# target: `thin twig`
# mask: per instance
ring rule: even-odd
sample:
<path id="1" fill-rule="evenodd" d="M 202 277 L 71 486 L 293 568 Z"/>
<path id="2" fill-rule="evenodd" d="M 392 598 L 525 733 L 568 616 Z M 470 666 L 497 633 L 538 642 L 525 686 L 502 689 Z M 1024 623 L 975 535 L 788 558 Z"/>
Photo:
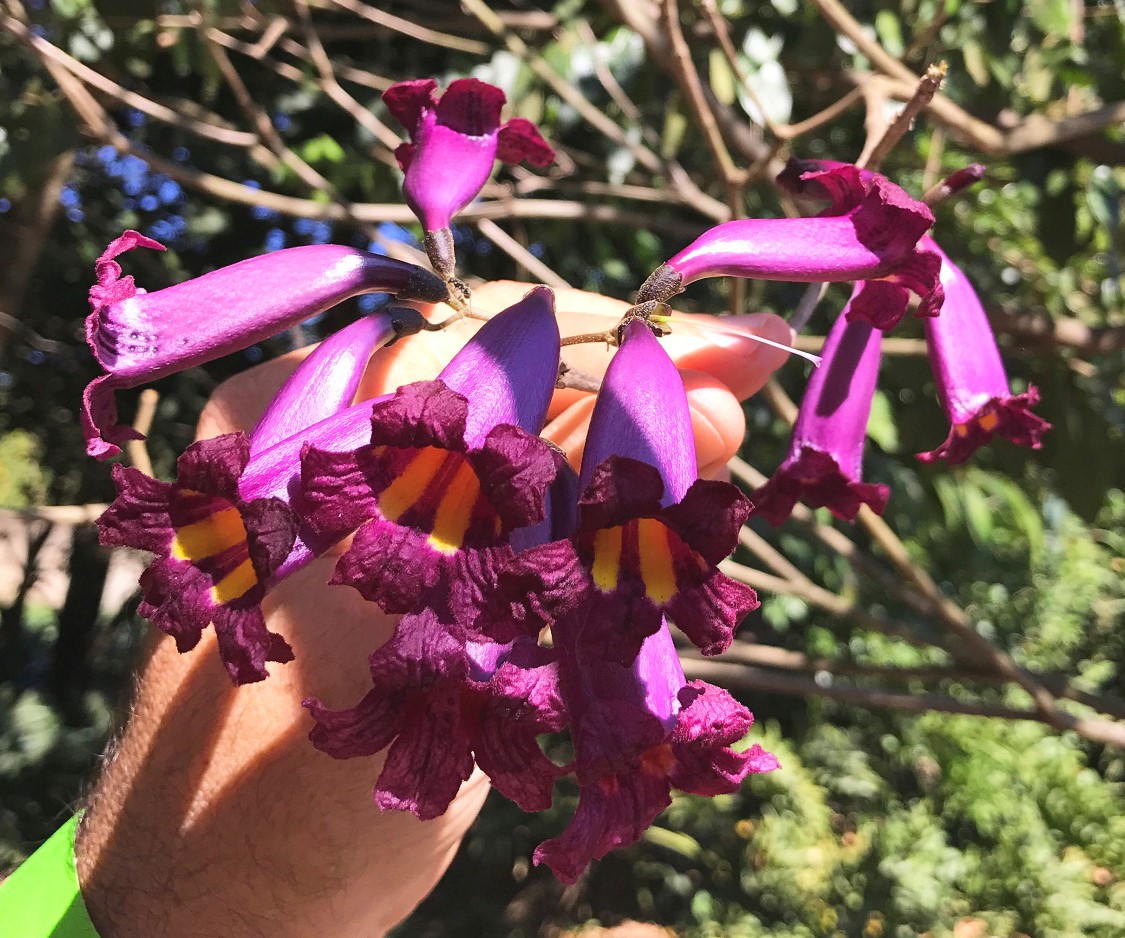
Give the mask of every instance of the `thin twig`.
<path id="1" fill-rule="evenodd" d="M 23 24 L 10 17 L 2 17 L 0 24 L 44 60 L 49 60 L 61 66 L 80 80 L 117 100 L 167 124 L 178 127 L 201 137 L 225 144 L 244 148 L 254 146 L 259 142 L 256 134 L 220 125 L 221 118 L 212 114 L 209 121 L 200 120 L 185 113 L 185 104 L 172 108 L 130 91 L 80 62 L 42 37 L 34 34 Z"/>
<path id="2" fill-rule="evenodd" d="M 483 0 L 462 0 L 462 4 L 495 36 L 502 41 L 506 49 L 518 58 L 565 102 L 574 108 L 583 119 L 610 140 L 629 151 L 636 161 L 651 172 L 663 175 L 698 212 L 716 221 L 726 221 L 728 214 L 726 206 L 701 190 L 681 167 L 676 171 L 677 164 L 665 160 L 647 146 L 636 140 L 591 102 L 570 82 L 560 75 L 540 56 L 528 47 L 526 43 L 511 31 Z"/>
<path id="3" fill-rule="evenodd" d="M 781 139 L 788 141 L 808 133 L 828 123 L 849 110 L 863 100 L 863 90 L 857 86 L 835 102 L 816 114 L 799 123 L 776 126 L 775 131 Z"/>
<path id="4" fill-rule="evenodd" d="M 694 679 L 704 679 L 728 688 L 752 692 L 776 693 L 805 697 L 825 697 L 856 706 L 900 710 L 912 713 L 942 712 L 998 718 L 1027 720 L 1046 723 L 1056 728 L 1073 730 L 1088 739 L 1125 748 L 1125 724 L 1111 720 L 1083 718 L 1060 710 L 1057 721 L 1047 718 L 1041 711 L 964 700 L 943 695 L 929 694 L 911 694 L 851 686 L 846 686 L 783 674 L 764 668 L 684 656 L 682 660 L 686 677 Z"/>
<path id="5" fill-rule="evenodd" d="M 339 84 L 333 63 L 327 54 L 317 32 L 306 0 L 292 0 L 300 20 L 310 56 L 320 75 L 320 86 L 327 96 L 344 110 L 362 127 L 391 152 L 399 145 L 400 139 L 390 128 L 359 102 Z"/>
<path id="6" fill-rule="evenodd" d="M 943 63 L 928 68 L 913 94 L 867 157 L 859 161 L 858 165 L 874 170 L 878 169 L 885 158 L 912 127 L 915 117 L 925 109 L 933 99 L 944 81 L 947 66 Z"/>
<path id="7" fill-rule="evenodd" d="M 739 59 L 730 34 L 725 17 L 718 10 L 715 0 L 699 0 L 699 3 L 707 17 L 725 58 L 745 92 L 760 114 L 762 123 L 775 138 L 781 138 L 778 127 L 771 119 L 764 104 L 757 93 Z"/>
<path id="8" fill-rule="evenodd" d="M 565 288 L 571 286 L 568 282 L 490 219 L 482 219 L 477 222 L 477 227 L 481 234 L 525 268 L 529 274 L 548 286 L 559 288 Z"/>
<path id="9" fill-rule="evenodd" d="M 565 361 L 561 361 L 556 385 L 557 389 L 571 389 L 594 393 L 600 392 L 601 387 L 601 379 L 596 376 L 570 366 Z"/>
<path id="10" fill-rule="evenodd" d="M 729 184 L 741 177 L 741 172 L 734 162 L 719 129 L 715 115 L 704 95 L 700 79 L 692 60 L 691 51 L 684 37 L 679 20 L 679 9 L 677 0 L 661 0 L 661 20 L 671 48 L 673 72 L 686 98 L 724 182 Z"/>
<path id="11" fill-rule="evenodd" d="M 380 25 L 427 44 L 482 56 L 488 55 L 492 50 L 484 43 L 445 33 L 425 27 L 416 22 L 398 17 L 377 8 L 361 3 L 356 0 L 329 0 L 329 4 L 346 10 Z"/>
<path id="12" fill-rule="evenodd" d="M 160 395 L 155 389 L 147 388 L 141 392 L 133 427 L 143 439 L 128 441 L 125 445 L 126 454 L 132 465 L 147 476 L 153 477 L 153 467 L 147 447 L 146 440 L 153 424 Z"/>

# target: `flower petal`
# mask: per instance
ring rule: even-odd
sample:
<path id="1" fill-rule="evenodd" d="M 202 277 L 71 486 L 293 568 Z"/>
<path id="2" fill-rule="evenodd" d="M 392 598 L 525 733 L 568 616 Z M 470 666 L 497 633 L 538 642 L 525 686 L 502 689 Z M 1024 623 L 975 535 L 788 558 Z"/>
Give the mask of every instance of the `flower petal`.
<path id="1" fill-rule="evenodd" d="M 535 124 L 523 118 L 512 118 L 500 128 L 498 136 L 497 158 L 506 163 L 515 164 L 525 160 L 533 166 L 540 168 L 544 168 L 554 162 L 556 155 L 555 151 L 543 138 Z"/>
<path id="2" fill-rule="evenodd" d="M 574 884 L 592 860 L 599 859 L 614 849 L 635 843 L 664 809 L 671 803 L 669 782 L 666 776 L 648 773 L 624 773 L 622 778 L 610 777 L 582 787 L 575 815 L 566 829 L 560 836 L 546 841 L 534 850 L 533 863 L 548 865 L 560 881 L 567 884 Z"/>
<path id="3" fill-rule="evenodd" d="M 764 486 L 755 491 L 751 497 L 755 511 L 776 527 L 789 518 L 796 501 L 800 500 L 812 507 L 827 507 L 836 517 L 853 522 L 861 506 L 866 503 L 877 514 L 882 514 L 889 496 L 889 489 L 886 485 L 862 483 L 845 473 L 832 455 L 818 451 L 810 445 L 803 445 L 795 457 L 787 460 Z"/>
<path id="4" fill-rule="evenodd" d="M 752 510 L 750 502 L 738 488 L 725 482 L 699 479 L 693 483 L 681 501 L 666 508 L 661 516 L 671 529 L 693 550 L 710 564 L 716 565 L 730 555 L 737 545 L 739 532 Z"/>
<path id="5" fill-rule="evenodd" d="M 317 423 L 347 409 L 353 402 L 371 356 L 396 335 L 390 315 L 376 314 L 362 318 L 336 332 L 323 341 L 304 359 L 275 396 L 257 423 L 250 436 L 251 452 L 257 453 L 305 430 Z"/>
<path id="6" fill-rule="evenodd" d="M 680 692 L 681 709 L 679 719 L 670 739 L 675 756 L 675 767 L 671 773 L 672 784 L 678 789 L 690 793 L 711 796 L 735 792 L 748 774 L 765 772 L 780 768 L 776 758 L 756 745 L 741 753 L 728 748 L 745 737 L 753 722 L 753 715 L 726 691 L 701 681 L 691 681 Z"/>
<path id="7" fill-rule="evenodd" d="M 500 88 L 474 78 L 465 78 L 452 81 L 435 107 L 438 122 L 461 134 L 468 136 L 482 136 L 496 133 L 500 127 L 500 114 L 507 98 Z"/>
<path id="8" fill-rule="evenodd" d="M 437 102 L 434 95 L 438 83 L 433 79 L 421 79 L 395 83 L 383 92 L 382 98 L 391 113 L 408 132 L 412 132 L 418 124 L 423 110 L 436 108 Z"/>

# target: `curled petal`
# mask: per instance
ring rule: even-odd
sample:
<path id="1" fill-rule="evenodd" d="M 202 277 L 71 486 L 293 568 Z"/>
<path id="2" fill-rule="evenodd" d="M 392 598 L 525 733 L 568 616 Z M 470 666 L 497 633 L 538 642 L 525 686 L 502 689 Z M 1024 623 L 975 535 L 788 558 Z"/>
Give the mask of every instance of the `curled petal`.
<path id="1" fill-rule="evenodd" d="M 610 528 L 646 515 L 656 514 L 660 511 L 664 492 L 664 484 L 657 468 L 639 460 L 622 456 L 610 456 L 595 466 L 589 476 L 589 481 L 579 501 L 579 523 L 583 528 L 592 529 Z"/>
<path id="2" fill-rule="evenodd" d="M 567 884 L 574 884 L 592 860 L 599 859 L 614 849 L 635 843 L 664 809 L 671 803 L 669 782 L 666 776 L 655 774 L 635 774 L 624 778 L 610 777 L 582 787 L 574 817 L 562 835 L 544 842 L 534 850 L 533 863 L 548 865 L 559 880 Z"/>
<path id="3" fill-rule="evenodd" d="M 1016 444 L 1034 449 L 1041 448 L 1043 436 L 1052 425 L 1031 411 L 1039 402 L 1039 394 L 1035 385 L 1029 385 L 1027 393 L 991 399 L 983 405 L 970 420 L 953 426 L 945 442 L 935 450 L 918 454 L 920 460 L 927 463 L 942 459 L 951 465 L 958 465 L 968 460 L 978 448 L 986 444 L 997 435 Z"/>
<path id="4" fill-rule="evenodd" d="M 436 105 L 436 118 L 438 122 L 465 136 L 481 136 L 496 133 L 500 127 L 500 114 L 507 98 L 501 89 L 474 78 L 466 78 L 452 81 Z"/>
<path id="5" fill-rule="evenodd" d="M 434 79 L 421 79 L 395 83 L 383 92 L 382 99 L 392 114 L 406 130 L 411 131 L 415 128 L 422 116 L 424 110 L 436 107 L 437 101 L 434 94 L 438 84 Z"/>
<path id="6" fill-rule="evenodd" d="M 862 483 L 846 474 L 833 456 L 804 444 L 794 458 L 787 460 L 763 487 L 754 492 L 751 498 L 755 513 L 760 514 L 773 525 L 780 525 L 789 517 L 796 502 L 800 500 L 812 507 L 827 507 L 835 516 L 853 522 L 862 504 L 866 504 L 879 514 L 883 513 L 890 491 L 886 485 Z"/>
<path id="7" fill-rule="evenodd" d="M 751 504 L 744 494 L 734 486 L 724 482 L 698 479 L 694 482 L 681 501 L 666 508 L 663 516 L 671 529 L 693 550 L 710 564 L 716 565 L 732 553 L 737 544 L 739 531 L 751 512 Z"/>
<path id="8" fill-rule="evenodd" d="M 481 493 L 495 508 L 506 529 L 510 530 L 539 522 L 545 518 L 546 495 L 565 461 L 563 456 L 540 439 L 515 426 L 501 423 L 490 431 L 482 448 L 469 454 L 468 459 L 480 481 Z"/>
<path id="9" fill-rule="evenodd" d="M 589 595 L 588 581 L 579 557 L 569 539 L 527 548 L 515 554 L 502 565 L 495 589 L 482 605 L 480 614 L 474 625 L 475 630 L 495 641 L 509 641 L 519 635 L 534 636 L 556 619 L 569 613 Z"/>
<path id="10" fill-rule="evenodd" d="M 499 130 L 497 153 L 497 158 L 506 163 L 515 164 L 525 160 L 535 167 L 544 168 L 554 162 L 556 154 L 552 147 L 545 141 L 537 127 L 531 122 L 522 118 L 512 118 Z"/>

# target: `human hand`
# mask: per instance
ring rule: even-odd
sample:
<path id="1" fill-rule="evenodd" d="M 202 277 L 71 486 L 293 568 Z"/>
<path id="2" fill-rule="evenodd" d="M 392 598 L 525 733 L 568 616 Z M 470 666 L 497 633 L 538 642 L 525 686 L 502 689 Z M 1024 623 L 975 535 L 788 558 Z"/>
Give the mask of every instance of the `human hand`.
<path id="1" fill-rule="evenodd" d="M 350 706 L 371 687 L 366 657 L 392 632 L 395 620 L 349 589 L 325 586 L 336 558 L 325 556 L 281 582 L 263 602 L 268 627 L 289 639 L 297 660 L 274 668 L 268 681 L 232 688 L 214 650 L 212 629 L 193 653 L 180 656 L 167 638 L 157 640 L 140 682 L 132 718 L 95 789 L 78 844 L 79 873 L 90 914 L 106 938 L 259 934 L 282 936 L 381 934 L 402 919 L 435 884 L 483 802 L 488 783 L 478 771 L 465 785 L 445 815 L 426 823 L 404 813 L 380 813 L 371 802 L 370 789 L 384 757 L 336 761 L 314 750 L 306 738 L 310 723 L 300 700 L 314 695 L 330 706 Z M 702 475 L 716 475 L 739 446 L 745 429 L 738 401 L 759 389 L 786 354 L 726 331 L 684 322 L 664 342 L 684 371 Z M 307 349 L 244 372 L 220 386 L 200 418 L 199 438 L 250 428 Z M 402 383 L 434 377 L 477 326 L 466 320 L 445 331 L 411 337 L 376 355 L 365 377 L 362 396 L 386 393 Z M 628 304 L 579 291 L 556 292 L 562 335 L 595 332 L 615 325 Z M 592 394 L 557 392 L 543 435 L 578 460 L 593 400 Z M 521 298 L 530 285 L 505 282 L 483 285 L 474 293 L 474 306 L 495 313 Z M 569 365 L 600 376 L 612 354 L 605 347 L 584 344 L 563 350 Z M 789 340 L 788 326 L 776 316 L 738 317 L 737 328 L 756 330 L 776 341 Z"/>

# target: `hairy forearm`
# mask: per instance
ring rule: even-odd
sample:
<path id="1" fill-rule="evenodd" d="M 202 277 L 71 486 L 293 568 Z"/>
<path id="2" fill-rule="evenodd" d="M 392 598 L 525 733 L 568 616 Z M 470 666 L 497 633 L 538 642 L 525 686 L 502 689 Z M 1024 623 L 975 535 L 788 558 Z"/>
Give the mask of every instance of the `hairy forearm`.
<path id="1" fill-rule="evenodd" d="M 93 791 L 77 845 L 79 876 L 92 919 L 106 938 L 251 935 L 302 936 L 318 932 L 339 936 L 380 934 L 407 914 L 441 875 L 487 789 L 480 777 L 469 782 L 448 815 L 426 823 L 404 814 L 380 814 L 369 793 L 382 757 L 338 762 L 314 750 L 306 737 L 310 722 L 299 701 L 314 694 L 339 707 L 353 704 L 371 687 L 366 657 L 390 633 L 390 621 L 348 588 L 323 588 L 331 560 L 324 560 L 283 582 L 266 603 L 271 628 L 288 635 L 298 660 L 274 669 L 268 681 L 235 689 L 230 684 L 209 638 L 188 655 L 178 655 L 171 640 L 160 640 L 141 676 L 131 719 Z"/>

